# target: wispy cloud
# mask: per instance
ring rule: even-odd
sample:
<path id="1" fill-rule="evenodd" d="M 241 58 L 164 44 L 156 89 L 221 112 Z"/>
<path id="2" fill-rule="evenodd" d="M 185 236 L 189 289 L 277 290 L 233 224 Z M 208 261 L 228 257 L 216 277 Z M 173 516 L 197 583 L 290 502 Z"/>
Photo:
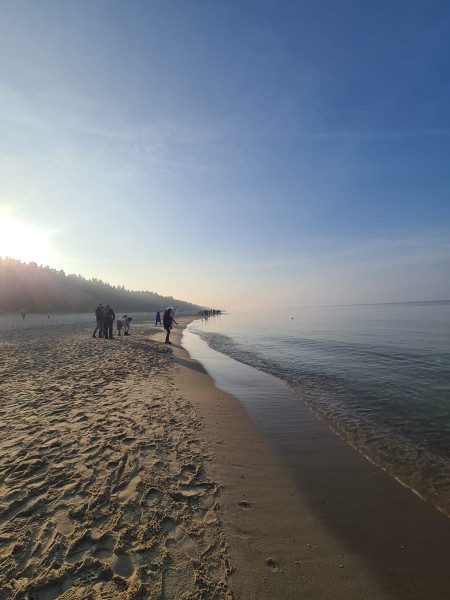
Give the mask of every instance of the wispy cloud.
<path id="1" fill-rule="evenodd" d="M 83 96 L 69 95 L 58 90 L 38 93 L 31 97 L 4 86 L 0 90 L 2 113 L 0 117 L 0 127 L 5 131 L 23 132 L 23 145 L 26 139 L 27 146 L 18 148 L 17 155 L 21 154 L 23 165 L 32 152 L 33 140 L 37 141 L 40 147 L 33 157 L 33 166 L 30 171 L 36 171 L 36 159 L 40 164 L 40 170 L 50 182 L 55 175 L 55 166 L 59 161 L 61 173 L 67 173 L 71 168 L 80 172 L 93 172 L 105 176 L 105 171 L 111 172 L 111 163 L 115 164 L 114 171 L 122 170 L 125 174 L 137 176 L 139 169 L 153 168 L 167 174 L 224 171 L 228 168 L 216 150 L 235 136 L 238 130 L 232 119 L 214 119 L 181 113 L 171 119 L 149 115 L 146 119 L 134 120 L 122 115 L 118 106 L 107 110 L 91 99 Z M 3 154 L 14 154 L 9 147 L 4 146 Z M 41 158 L 47 152 L 47 158 Z"/>

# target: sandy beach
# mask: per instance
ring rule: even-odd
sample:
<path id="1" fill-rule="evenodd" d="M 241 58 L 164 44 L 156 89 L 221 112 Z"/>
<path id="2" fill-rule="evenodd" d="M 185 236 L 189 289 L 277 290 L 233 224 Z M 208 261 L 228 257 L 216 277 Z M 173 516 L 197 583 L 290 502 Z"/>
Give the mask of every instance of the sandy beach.
<path id="1" fill-rule="evenodd" d="M 216 388 L 202 366 L 180 346 L 182 330 L 191 318 L 182 317 L 172 335 L 173 345 L 165 346 L 163 328 L 136 324 L 129 337 L 112 340 L 93 339 L 88 324 L 5 331 L 0 344 L 0 431 L 2 452 L 0 474 L 0 599 L 244 599 L 347 599 L 438 600 L 449 596 L 450 521 L 367 461 L 328 430 L 313 415 L 305 416 L 302 459 L 289 460 L 289 439 L 278 445 L 263 437 L 237 399 Z"/>
<path id="2" fill-rule="evenodd" d="M 0 580 L 0 598 L 61 598 L 229 598 L 227 578 L 230 569 L 218 509 L 218 483 L 210 479 L 207 467 L 208 451 L 202 441 L 201 424 L 191 405 L 182 398 L 174 378 L 173 352 L 164 343 L 151 341 L 152 328 L 134 327 L 131 336 L 112 340 L 92 339 L 90 326 L 60 326 L 4 333 L 1 345 L 2 362 L 1 385 Z"/>

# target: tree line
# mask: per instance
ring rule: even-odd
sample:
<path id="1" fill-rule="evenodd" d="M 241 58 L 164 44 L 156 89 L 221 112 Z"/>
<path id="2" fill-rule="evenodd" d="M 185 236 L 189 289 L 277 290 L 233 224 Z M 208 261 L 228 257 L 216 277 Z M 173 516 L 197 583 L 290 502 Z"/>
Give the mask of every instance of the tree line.
<path id="1" fill-rule="evenodd" d="M 204 307 L 149 291 L 136 291 L 128 290 L 123 286 L 113 286 L 96 278 L 88 280 L 81 276 L 72 274 L 66 275 L 64 271 L 41 266 L 33 262 L 25 263 L 15 259 L 0 257 L 0 314 L 18 313 L 23 309 L 28 313 L 53 313 L 92 312 L 99 302 L 108 303 L 117 311 L 136 312 L 152 312 L 168 306 L 175 306 L 178 312 L 195 312 Z"/>

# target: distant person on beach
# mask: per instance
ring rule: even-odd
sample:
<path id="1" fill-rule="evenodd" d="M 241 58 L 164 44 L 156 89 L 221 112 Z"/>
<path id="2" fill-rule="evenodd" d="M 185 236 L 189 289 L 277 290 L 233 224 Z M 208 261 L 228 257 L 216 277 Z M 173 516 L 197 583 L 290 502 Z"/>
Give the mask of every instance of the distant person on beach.
<path id="1" fill-rule="evenodd" d="M 161 318 L 160 311 L 158 311 L 157 310 L 156 315 L 155 325 L 161 325 Z"/>
<path id="2" fill-rule="evenodd" d="M 164 328 L 166 331 L 166 336 L 165 343 L 169 344 L 173 343 L 169 340 L 171 330 L 173 326 L 173 324 L 177 324 L 176 320 L 175 319 L 173 309 L 169 307 L 165 311 L 163 317 L 163 324 Z"/>
<path id="3" fill-rule="evenodd" d="M 117 332 L 118 336 L 121 336 L 121 332 L 123 327 L 123 319 L 117 319 L 116 325 L 117 327 Z"/>
<path id="4" fill-rule="evenodd" d="M 130 324 L 133 318 L 127 315 L 124 315 L 122 319 L 124 326 L 125 332 L 124 330 L 124 335 L 129 335 L 130 328 Z"/>
<path id="5" fill-rule="evenodd" d="M 20 312 L 21 315 L 24 320 L 26 315 L 25 309 L 22 309 Z"/>
<path id="6" fill-rule="evenodd" d="M 98 330 L 98 337 L 103 337 L 103 306 L 102 302 L 99 302 L 99 303 L 95 310 L 96 323 L 96 327 L 92 335 L 92 337 L 97 337 L 96 334 Z"/>
<path id="7" fill-rule="evenodd" d="M 102 313 L 103 317 L 103 335 L 105 339 L 113 339 L 113 323 L 116 316 L 114 311 L 108 303 L 103 309 Z"/>

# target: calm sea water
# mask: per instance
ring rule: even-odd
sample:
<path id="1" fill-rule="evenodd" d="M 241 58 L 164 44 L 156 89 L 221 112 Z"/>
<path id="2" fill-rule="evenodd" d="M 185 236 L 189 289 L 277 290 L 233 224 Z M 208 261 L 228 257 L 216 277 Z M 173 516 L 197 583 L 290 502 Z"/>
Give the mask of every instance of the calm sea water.
<path id="1" fill-rule="evenodd" d="M 433 302 L 281 309 L 222 315 L 192 322 L 188 330 L 204 339 L 211 348 L 236 360 L 271 374 L 285 381 L 293 389 L 292 402 L 304 402 L 352 445 L 403 483 L 450 515 L 450 302 Z"/>

